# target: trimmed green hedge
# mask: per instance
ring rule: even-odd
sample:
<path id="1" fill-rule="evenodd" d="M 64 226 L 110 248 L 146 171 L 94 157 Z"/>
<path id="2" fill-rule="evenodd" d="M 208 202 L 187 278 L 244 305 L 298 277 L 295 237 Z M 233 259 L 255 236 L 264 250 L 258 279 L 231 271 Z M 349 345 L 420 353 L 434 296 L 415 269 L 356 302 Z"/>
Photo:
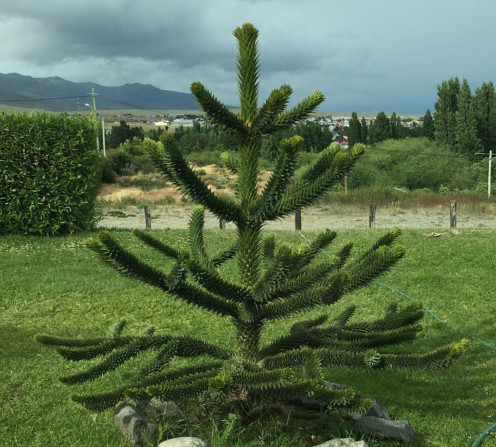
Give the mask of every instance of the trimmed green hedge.
<path id="1" fill-rule="evenodd" d="M 61 235 L 91 228 L 96 220 L 95 204 L 99 186 L 99 157 L 96 147 L 96 123 L 91 117 L 41 114 L 13 114 L 0 116 L 0 234 L 10 233 L 42 235 Z"/>

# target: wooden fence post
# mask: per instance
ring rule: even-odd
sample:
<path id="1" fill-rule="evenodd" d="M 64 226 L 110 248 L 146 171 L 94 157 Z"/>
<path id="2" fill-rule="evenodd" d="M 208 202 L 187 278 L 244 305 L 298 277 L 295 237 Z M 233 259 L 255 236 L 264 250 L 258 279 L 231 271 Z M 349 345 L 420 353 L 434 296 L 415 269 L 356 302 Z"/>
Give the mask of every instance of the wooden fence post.
<path id="1" fill-rule="evenodd" d="M 223 229 L 221 230 L 225 229 L 225 221 L 221 218 L 219 218 L 219 229 Z"/>
<path id="2" fill-rule="evenodd" d="M 375 220 L 376 208 L 376 204 L 374 203 L 372 204 L 370 204 L 369 223 L 369 229 L 374 228 L 375 228 Z"/>
<path id="3" fill-rule="evenodd" d="M 295 231 L 300 231 L 302 228 L 301 211 L 301 207 L 298 207 L 295 212 Z"/>
<path id="4" fill-rule="evenodd" d="M 151 218 L 150 207 L 147 205 L 144 206 L 145 222 L 145 229 L 149 230 L 150 228 L 151 230 Z"/>
<path id="5" fill-rule="evenodd" d="M 450 204 L 450 228 L 456 228 L 456 227 L 457 221 L 456 223 L 457 217 L 457 204 L 456 200 L 452 200 Z"/>

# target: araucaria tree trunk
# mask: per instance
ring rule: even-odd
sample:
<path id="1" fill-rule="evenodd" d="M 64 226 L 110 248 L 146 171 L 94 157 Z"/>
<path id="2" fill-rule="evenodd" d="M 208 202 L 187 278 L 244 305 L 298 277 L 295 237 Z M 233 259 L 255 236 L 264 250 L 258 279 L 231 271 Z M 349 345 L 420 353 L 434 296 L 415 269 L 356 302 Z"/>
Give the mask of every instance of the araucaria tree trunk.
<path id="1" fill-rule="evenodd" d="M 89 409 L 98 410 L 112 406 L 120 400 L 158 396 L 164 399 L 185 399 L 209 392 L 226 396 L 233 392 L 251 396 L 287 400 L 310 395 L 329 403 L 329 408 L 345 407 L 363 410 L 371 404 L 368 400 L 358 399 L 352 389 L 335 390 L 323 378 L 322 367 L 343 365 L 361 368 L 438 368 L 446 366 L 463 351 L 465 341 L 422 354 L 403 354 L 381 353 L 380 349 L 417 338 L 421 329 L 418 323 L 424 313 L 414 304 L 400 310 L 390 307 L 383 318 L 365 323 L 349 323 L 355 309 L 351 307 L 328 323 L 328 315 L 304 319 L 304 313 L 318 306 L 330 306 L 355 289 L 365 286 L 390 269 L 404 254 L 404 250 L 394 244 L 400 232 L 394 229 L 382 236 L 369 250 L 353 261 L 348 260 L 352 248 L 350 243 L 329 257 L 320 255 L 336 238 L 335 232 L 326 229 L 306 245 L 293 248 L 286 245 L 276 246 L 275 238 L 262 232 L 264 222 L 279 219 L 313 203 L 346 174 L 366 149 L 361 143 L 344 152 L 335 144 L 323 151 L 317 162 L 294 182 L 293 178 L 302 139 L 297 136 L 281 141 L 275 167 L 265 187 L 259 193 L 258 166 L 263 136 L 285 129 L 305 119 L 325 98 L 318 90 L 289 110 L 287 106 L 292 90 L 287 84 L 273 90 L 262 106 L 258 104 L 259 62 L 257 46 L 258 30 L 249 23 L 234 31 L 238 44 L 238 83 L 241 111 L 237 115 L 223 105 L 199 82 L 192 83 L 191 89 L 212 124 L 235 137 L 240 147 L 236 156 L 225 155 L 222 160 L 237 177 L 235 199 L 218 196 L 208 188 L 185 160 L 170 133 L 151 153 L 155 162 L 171 182 L 198 205 L 193 211 L 189 229 L 190 249 L 181 252 L 143 231 L 134 231 L 135 235 L 172 262 L 173 266 L 168 274 L 144 262 L 123 248 L 106 231 L 86 244 L 118 272 L 161 289 L 169 297 L 179 299 L 222 317 L 233 323 L 238 331 L 231 350 L 187 336 L 146 334 L 135 336 L 121 336 L 124 323 L 116 324 L 111 336 L 94 339 L 63 339 L 46 335 L 37 336 L 41 343 L 56 346 L 63 356 L 74 361 L 102 357 L 101 362 L 84 371 L 61 379 L 64 383 L 75 384 L 95 379 L 148 351 L 153 352 L 153 360 L 121 387 L 99 395 L 76 395 L 72 398 Z M 208 209 L 219 218 L 236 226 L 237 241 L 231 248 L 210 257 L 203 241 L 204 209 Z M 302 316 L 283 337 L 261 345 L 261 335 L 267 323 L 296 315 Z M 238 270 L 238 282 L 222 277 L 218 267 L 225 262 L 235 262 Z M 173 366 L 176 357 L 191 358 L 191 366 Z"/>

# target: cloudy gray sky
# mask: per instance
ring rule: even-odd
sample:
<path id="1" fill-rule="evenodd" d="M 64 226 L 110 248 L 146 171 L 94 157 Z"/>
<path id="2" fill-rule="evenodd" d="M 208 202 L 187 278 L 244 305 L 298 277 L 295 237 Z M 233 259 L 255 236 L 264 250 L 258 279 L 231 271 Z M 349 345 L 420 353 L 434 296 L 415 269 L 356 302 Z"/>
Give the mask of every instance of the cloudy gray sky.
<path id="1" fill-rule="evenodd" d="M 380 111 L 403 113 L 424 113 L 427 108 L 433 110 L 439 83 L 452 77 L 466 78 L 473 89 L 486 81 L 496 81 L 496 0 L 490 0 L 265 0 L 132 0 L 0 0 L 0 72 L 42 77 L 57 76 L 76 82 L 92 81 L 108 87 L 137 82 L 169 90 L 187 92 L 191 83 L 200 79 L 223 103 L 237 105 L 237 92 L 235 68 L 236 42 L 231 31 L 245 22 L 252 22 L 260 31 L 261 73 L 261 100 L 274 88 L 286 82 L 293 87 L 295 103 L 315 89 L 323 91 L 327 99 L 321 107 L 322 111 L 376 113 Z"/>

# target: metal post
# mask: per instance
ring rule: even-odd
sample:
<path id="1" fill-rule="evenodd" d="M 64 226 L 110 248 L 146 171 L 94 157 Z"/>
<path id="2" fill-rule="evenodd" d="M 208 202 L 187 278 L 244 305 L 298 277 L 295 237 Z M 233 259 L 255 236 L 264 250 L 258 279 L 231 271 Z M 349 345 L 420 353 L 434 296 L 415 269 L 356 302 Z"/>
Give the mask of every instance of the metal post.
<path id="1" fill-rule="evenodd" d="M 490 197 L 491 193 L 491 174 L 492 156 L 492 150 L 490 150 L 489 153 L 489 159 L 488 178 L 488 198 Z"/>

